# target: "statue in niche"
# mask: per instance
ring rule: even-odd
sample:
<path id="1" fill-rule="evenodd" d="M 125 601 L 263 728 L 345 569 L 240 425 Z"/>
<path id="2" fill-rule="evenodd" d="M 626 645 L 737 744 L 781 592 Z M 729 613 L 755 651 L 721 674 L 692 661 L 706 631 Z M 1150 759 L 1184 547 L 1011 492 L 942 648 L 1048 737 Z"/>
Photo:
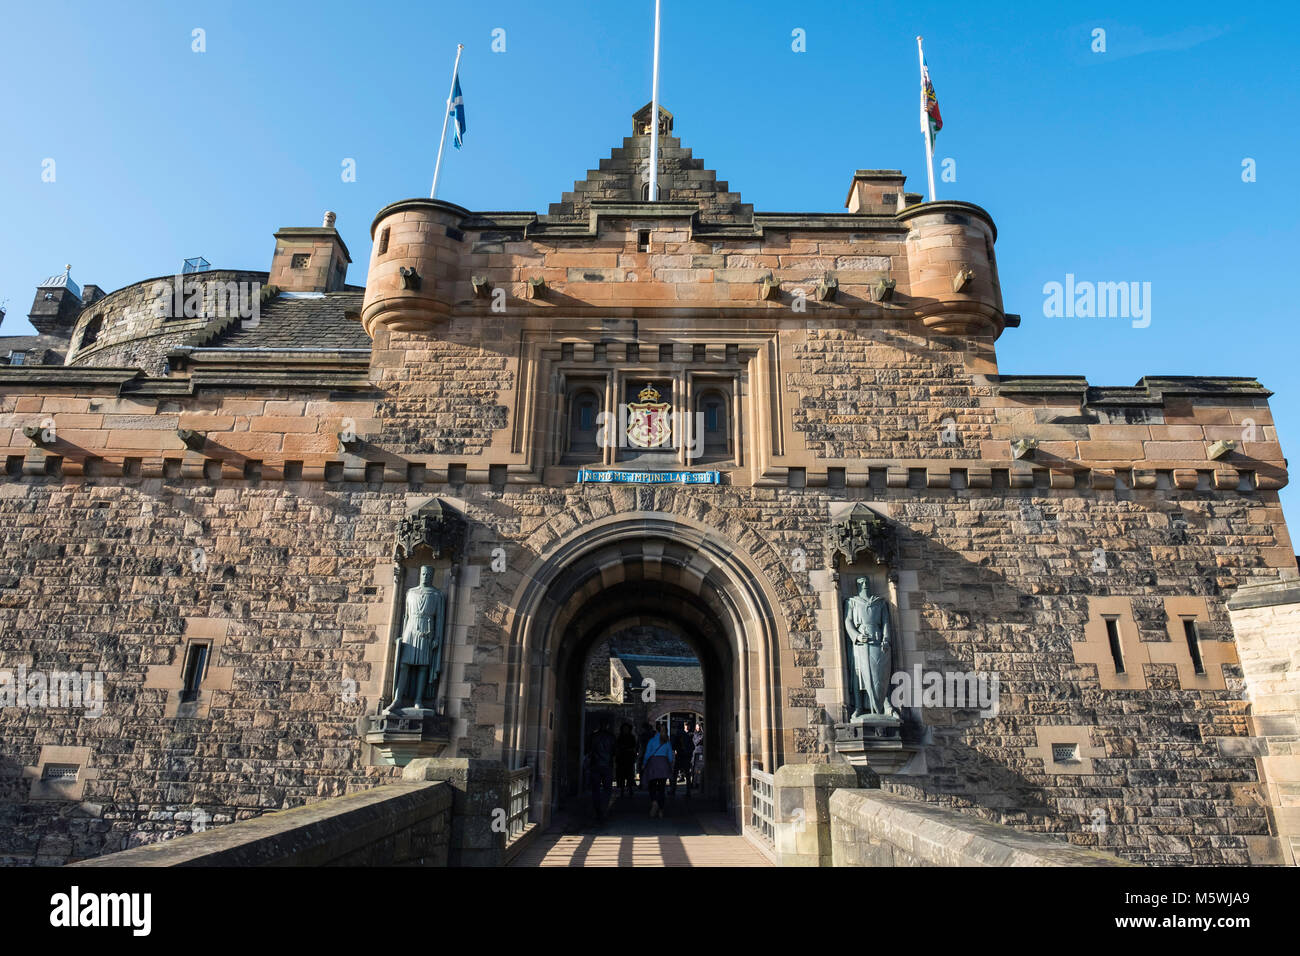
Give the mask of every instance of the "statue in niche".
<path id="1" fill-rule="evenodd" d="M 858 591 L 844 602 L 843 619 L 851 650 L 852 680 L 855 708 L 850 721 L 859 722 L 877 715 L 898 719 L 898 713 L 888 698 L 889 682 L 892 665 L 892 638 L 888 603 L 880 596 L 871 593 L 869 578 L 862 576 L 856 579 Z"/>
<path id="2" fill-rule="evenodd" d="M 441 666 L 446 603 L 444 593 L 433 586 L 434 567 L 425 564 L 420 571 L 420 583 L 406 591 L 402 631 L 397 643 L 393 701 L 383 713 L 390 714 L 400 709 L 404 700 L 412 700 L 412 710 L 424 710 L 427 701 L 432 710 Z"/>

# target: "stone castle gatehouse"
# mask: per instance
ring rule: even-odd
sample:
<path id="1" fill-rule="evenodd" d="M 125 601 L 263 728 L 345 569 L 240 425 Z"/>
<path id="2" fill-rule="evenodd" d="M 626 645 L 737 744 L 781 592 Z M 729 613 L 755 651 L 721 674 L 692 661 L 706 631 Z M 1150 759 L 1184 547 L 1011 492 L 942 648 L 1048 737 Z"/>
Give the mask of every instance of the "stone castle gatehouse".
<path id="1" fill-rule="evenodd" d="M 1149 377 L 1130 387 L 1095 386 L 1080 377 L 1000 374 L 995 342 L 1020 320 L 1003 309 L 991 215 L 970 202 L 921 202 L 893 169 L 853 172 L 843 213 L 756 212 L 681 145 L 664 110 L 659 202 L 645 198 L 649 108 L 634 116 L 633 134 L 547 212 L 479 212 L 427 198 L 393 202 L 374 217 L 366 287 L 345 284 L 350 253 L 335 225 L 279 230 L 269 271 L 202 272 L 85 294 L 65 274 L 38 288 L 32 321 L 63 363 L 0 367 L 0 434 L 7 474 L 0 486 L 0 670 L 30 683 L 0 711 L 0 862 L 67 862 L 184 832 L 197 811 L 220 823 L 388 782 L 415 756 L 441 756 L 526 772 L 533 820 L 543 823 L 579 789 L 583 669 L 590 648 L 629 627 L 663 628 L 690 644 L 704 669 L 708 796 L 741 827 L 755 827 L 754 780 L 790 763 L 849 763 L 893 792 L 1153 864 L 1292 862 L 1297 831 L 1294 758 L 1268 741 L 1295 732 L 1296 559 L 1277 497 L 1288 476 L 1262 384 L 1250 378 Z M 841 618 L 860 580 L 887 605 L 896 686 L 917 683 L 895 710 L 855 721 L 854 656 Z M 423 716 L 392 712 L 405 595 L 428 565 L 445 600 L 445 639 Z M 69 674 L 102 679 L 102 701 L 39 699 L 30 681 L 66 682 Z"/>

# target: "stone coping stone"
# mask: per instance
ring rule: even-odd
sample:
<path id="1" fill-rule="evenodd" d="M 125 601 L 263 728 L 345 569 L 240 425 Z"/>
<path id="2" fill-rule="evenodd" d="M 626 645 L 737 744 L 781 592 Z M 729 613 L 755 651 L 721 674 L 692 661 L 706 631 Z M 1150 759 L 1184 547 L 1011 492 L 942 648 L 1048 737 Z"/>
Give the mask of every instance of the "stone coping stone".
<path id="1" fill-rule="evenodd" d="M 832 823 L 837 839 L 844 824 L 854 828 L 863 842 L 892 845 L 921 865 L 958 866 L 1136 866 L 1105 852 L 1073 846 L 1046 835 L 1021 831 L 1008 826 L 983 821 L 961 812 L 884 791 L 839 789 L 830 796 Z"/>
<path id="2" fill-rule="evenodd" d="M 1263 582 L 1244 584 L 1238 588 L 1226 603 L 1229 610 L 1240 610 L 1300 603 L 1300 579 L 1290 578 Z"/>
<path id="3" fill-rule="evenodd" d="M 70 865 L 88 867 L 253 866 L 320 866 L 340 858 L 437 814 L 450 811 L 453 797 L 450 784 L 404 781 L 276 812 L 160 843 L 146 845 Z"/>

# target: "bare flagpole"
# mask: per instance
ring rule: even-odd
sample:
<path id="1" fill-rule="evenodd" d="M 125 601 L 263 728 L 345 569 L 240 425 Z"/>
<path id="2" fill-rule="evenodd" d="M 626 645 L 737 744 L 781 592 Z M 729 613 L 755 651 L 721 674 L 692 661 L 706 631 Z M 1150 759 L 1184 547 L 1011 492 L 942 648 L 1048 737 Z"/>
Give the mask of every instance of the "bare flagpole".
<path id="1" fill-rule="evenodd" d="M 436 193 L 440 172 L 441 163 L 445 146 L 445 136 L 451 109 L 459 62 L 463 49 L 463 44 L 458 44 L 452 79 L 448 97 L 435 168 L 435 172 L 431 189 L 430 198 L 436 198 Z"/>
<path id="2" fill-rule="evenodd" d="M 922 45 L 922 37 L 917 35 L 919 65 L 922 79 L 920 120 L 926 148 L 926 156 L 930 201 L 936 200 L 933 166 L 933 147 L 930 129 L 925 88 L 926 84 L 926 73 Z"/>
<path id="3" fill-rule="evenodd" d="M 655 17 L 653 51 L 653 61 L 651 131 L 650 182 L 649 200 L 654 201 L 659 200 L 658 179 L 658 170 L 659 148 L 658 142 L 659 130 L 659 60 L 660 38 L 660 0 L 655 0 Z"/>

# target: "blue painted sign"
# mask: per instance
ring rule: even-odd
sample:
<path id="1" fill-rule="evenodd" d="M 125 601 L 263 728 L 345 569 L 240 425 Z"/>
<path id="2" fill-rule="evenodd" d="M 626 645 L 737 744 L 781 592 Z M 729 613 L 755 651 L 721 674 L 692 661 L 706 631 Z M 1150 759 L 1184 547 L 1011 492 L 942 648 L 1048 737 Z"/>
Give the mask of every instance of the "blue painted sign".
<path id="1" fill-rule="evenodd" d="M 720 484 L 720 473 L 716 471 L 685 471 L 653 472 L 579 469 L 578 483 L 641 483 L 650 484 L 669 483 L 692 484 Z"/>

